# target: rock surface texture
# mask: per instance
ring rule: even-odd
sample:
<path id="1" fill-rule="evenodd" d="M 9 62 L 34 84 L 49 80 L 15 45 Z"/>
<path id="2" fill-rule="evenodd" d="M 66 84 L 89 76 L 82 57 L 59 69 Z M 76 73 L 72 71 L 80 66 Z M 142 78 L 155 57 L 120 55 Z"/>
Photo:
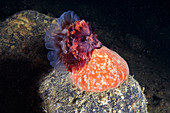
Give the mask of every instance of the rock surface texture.
<path id="1" fill-rule="evenodd" d="M 147 111 L 147 104 L 146 99 L 141 88 L 138 83 L 133 77 L 129 75 L 128 79 L 120 86 L 116 88 L 113 88 L 103 92 L 93 93 L 95 92 L 88 92 L 82 91 L 75 86 L 71 81 L 70 76 L 69 78 L 69 73 L 63 74 L 53 71 L 42 79 L 40 83 L 39 94 L 43 101 L 42 106 L 44 110 L 45 111 L 49 113 L 60 113 L 64 112 L 75 113 L 75 112 L 79 113 L 115 113 L 120 112 L 125 113 L 129 112 L 130 113 L 146 113 Z"/>

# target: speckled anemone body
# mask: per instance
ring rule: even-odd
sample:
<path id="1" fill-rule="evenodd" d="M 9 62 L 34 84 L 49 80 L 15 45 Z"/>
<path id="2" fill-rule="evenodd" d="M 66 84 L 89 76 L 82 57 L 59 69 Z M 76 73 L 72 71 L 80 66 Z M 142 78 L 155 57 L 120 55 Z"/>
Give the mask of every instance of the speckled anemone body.
<path id="1" fill-rule="evenodd" d="M 107 89 L 121 85 L 127 77 L 129 73 L 129 69 L 127 64 L 118 54 L 113 51 L 110 50 L 104 46 L 102 46 L 101 42 L 97 39 L 97 35 L 93 32 L 91 27 L 88 22 L 83 21 L 85 20 L 80 20 L 78 16 L 72 11 L 68 11 L 68 12 L 63 13 L 58 20 L 58 22 L 59 26 L 54 24 L 52 24 L 49 28 L 46 33 L 45 40 L 45 47 L 48 49 L 53 50 L 48 53 L 47 57 L 50 62 L 50 63 L 55 69 L 64 72 L 68 71 L 72 73 L 71 74 L 70 77 L 79 88 L 83 90 L 88 91 L 98 92 L 107 90 Z"/>
<path id="2" fill-rule="evenodd" d="M 77 86 L 86 91 L 91 91 L 95 92 L 104 91 L 111 88 L 121 85 L 126 79 L 128 74 L 129 74 L 129 69 L 127 64 L 124 59 L 120 57 L 117 53 L 108 49 L 107 47 L 103 46 L 99 49 L 95 49 L 93 52 L 92 57 L 88 64 L 88 65 L 85 66 L 80 70 L 72 74 L 71 77 L 77 82 L 75 82 Z"/>

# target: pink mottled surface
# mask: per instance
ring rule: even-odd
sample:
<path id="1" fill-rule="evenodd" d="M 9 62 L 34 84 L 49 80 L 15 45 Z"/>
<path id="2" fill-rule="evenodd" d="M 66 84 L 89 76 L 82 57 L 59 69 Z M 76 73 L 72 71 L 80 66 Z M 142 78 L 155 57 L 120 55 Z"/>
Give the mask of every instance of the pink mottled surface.
<path id="1" fill-rule="evenodd" d="M 104 91 L 110 88 L 112 88 L 122 84 L 126 79 L 129 73 L 129 69 L 127 64 L 126 61 L 115 52 L 110 50 L 104 46 L 103 47 L 99 49 L 95 49 L 92 54 L 92 58 L 91 59 L 86 66 L 85 66 L 78 71 L 71 74 L 71 77 L 76 85 L 81 89 L 87 91 L 91 91 L 95 92 Z"/>

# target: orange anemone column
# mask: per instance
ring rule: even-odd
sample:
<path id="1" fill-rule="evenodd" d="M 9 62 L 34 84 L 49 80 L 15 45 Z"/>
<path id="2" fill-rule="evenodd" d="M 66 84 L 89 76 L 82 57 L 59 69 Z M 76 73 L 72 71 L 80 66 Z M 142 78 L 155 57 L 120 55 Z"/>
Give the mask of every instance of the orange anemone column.
<path id="1" fill-rule="evenodd" d="M 91 59 L 88 63 L 87 65 L 75 72 L 73 72 L 71 73 L 71 77 L 76 85 L 81 89 L 86 91 L 90 91 L 97 92 L 104 91 L 110 88 L 112 88 L 121 85 L 126 79 L 129 73 L 129 69 L 127 64 L 125 60 L 115 52 L 111 50 L 104 46 L 99 49 L 95 49 L 92 53 L 92 55 Z"/>

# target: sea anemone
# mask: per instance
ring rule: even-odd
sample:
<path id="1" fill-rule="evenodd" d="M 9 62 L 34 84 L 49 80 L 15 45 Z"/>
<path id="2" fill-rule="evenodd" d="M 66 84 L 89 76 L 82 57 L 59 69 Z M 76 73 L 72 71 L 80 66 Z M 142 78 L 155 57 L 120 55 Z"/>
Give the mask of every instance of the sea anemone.
<path id="1" fill-rule="evenodd" d="M 127 64 L 125 60 L 122 58 L 115 52 L 102 45 L 102 43 L 97 39 L 97 35 L 93 32 L 91 27 L 89 23 L 84 20 L 80 20 L 78 16 L 72 11 L 68 11 L 63 13 L 58 20 L 58 22 L 59 26 L 55 24 L 50 25 L 50 26 L 46 33 L 45 40 L 45 47 L 48 49 L 53 50 L 48 53 L 47 57 L 50 62 L 50 63 L 55 69 L 56 70 L 63 72 L 69 71 L 70 72 L 70 76 L 73 81 L 81 90 L 97 92 L 104 91 L 111 88 L 121 85 L 126 79 L 129 74 L 129 69 Z"/>

